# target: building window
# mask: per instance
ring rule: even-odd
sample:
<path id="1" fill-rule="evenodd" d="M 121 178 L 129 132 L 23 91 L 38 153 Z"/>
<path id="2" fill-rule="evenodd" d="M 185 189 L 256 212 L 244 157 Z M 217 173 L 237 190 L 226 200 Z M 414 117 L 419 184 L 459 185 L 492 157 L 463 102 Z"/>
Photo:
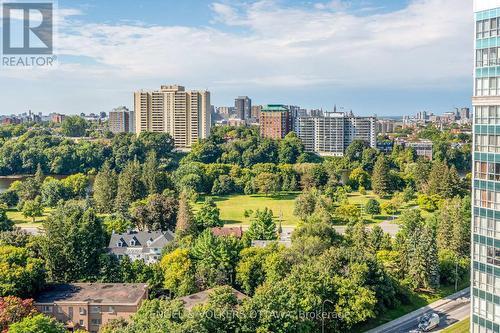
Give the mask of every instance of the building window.
<path id="1" fill-rule="evenodd" d="M 101 325 L 101 319 L 92 319 L 91 322 L 92 325 Z"/>
<path id="2" fill-rule="evenodd" d="M 90 313 L 97 314 L 101 313 L 101 307 L 99 306 L 91 306 L 90 309 Z"/>
<path id="3" fill-rule="evenodd" d="M 109 306 L 108 308 L 108 312 L 111 313 L 115 313 L 115 309 L 114 306 Z"/>
<path id="4" fill-rule="evenodd" d="M 475 137 L 475 144 L 474 148 L 476 152 L 493 153 L 500 153 L 500 135 L 486 135 L 476 134 Z"/>
<path id="5" fill-rule="evenodd" d="M 84 320 L 79 320 L 79 324 L 81 327 L 85 327 L 84 322 Z"/>
<path id="6" fill-rule="evenodd" d="M 81 307 L 80 306 L 79 311 L 80 315 L 85 315 L 86 313 L 86 309 Z"/>
<path id="7" fill-rule="evenodd" d="M 62 307 L 57 305 L 56 308 L 56 310 L 58 314 L 62 314 L 63 312 L 63 311 Z"/>
<path id="8" fill-rule="evenodd" d="M 52 313 L 52 306 L 51 306 L 46 305 L 42 306 L 42 312 L 45 313 Z"/>
<path id="9" fill-rule="evenodd" d="M 68 316 L 71 320 L 73 317 L 73 307 L 69 307 L 68 310 Z"/>

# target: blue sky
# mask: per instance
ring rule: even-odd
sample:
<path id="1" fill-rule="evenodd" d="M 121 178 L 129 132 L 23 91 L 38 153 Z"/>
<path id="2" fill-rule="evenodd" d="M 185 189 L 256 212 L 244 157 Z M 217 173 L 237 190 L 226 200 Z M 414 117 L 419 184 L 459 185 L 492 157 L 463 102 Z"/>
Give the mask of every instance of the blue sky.
<path id="1" fill-rule="evenodd" d="M 279 103 L 300 105 L 309 108 L 332 109 L 335 104 L 360 114 L 399 115 L 425 110 L 441 113 L 456 107 L 469 105 L 472 91 L 472 5 L 467 1 L 445 0 L 327 0 L 321 1 L 285 0 L 215 0 L 141 0 L 92 0 L 80 1 L 58 0 L 58 29 L 56 45 L 59 62 L 57 68 L 46 70 L 0 69 L 0 84 L 3 93 L 1 115 L 27 111 L 72 113 L 108 111 L 119 105 L 132 106 L 133 90 L 158 88 L 161 84 L 178 83 L 194 89 L 210 89 L 213 105 L 232 105 L 235 95 L 249 95 L 255 104 Z"/>

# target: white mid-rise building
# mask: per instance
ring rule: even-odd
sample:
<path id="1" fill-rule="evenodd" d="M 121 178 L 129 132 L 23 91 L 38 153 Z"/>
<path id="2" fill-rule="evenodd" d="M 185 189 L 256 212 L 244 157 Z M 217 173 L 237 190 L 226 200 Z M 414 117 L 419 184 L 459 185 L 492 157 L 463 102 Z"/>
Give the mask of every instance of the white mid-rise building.
<path id="1" fill-rule="evenodd" d="M 371 147 L 376 148 L 376 117 L 357 117 L 353 115 L 339 112 L 324 112 L 311 115 L 302 115 L 295 118 L 294 123 L 294 130 L 305 146 L 306 151 L 316 153 L 322 156 L 343 156 L 345 150 L 353 141 L 358 140 L 366 142 Z"/>

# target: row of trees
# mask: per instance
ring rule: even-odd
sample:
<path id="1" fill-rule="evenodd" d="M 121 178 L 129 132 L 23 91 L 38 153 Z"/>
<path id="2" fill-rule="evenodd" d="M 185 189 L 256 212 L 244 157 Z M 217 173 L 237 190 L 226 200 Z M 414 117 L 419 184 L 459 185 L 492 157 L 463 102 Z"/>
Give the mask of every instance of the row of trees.
<path id="1" fill-rule="evenodd" d="M 149 152 L 154 151 L 160 164 L 165 168 L 172 166 L 177 156 L 173 153 L 173 139 L 166 133 L 143 133 L 139 136 L 124 133 L 117 135 L 110 140 L 83 140 L 77 141 L 67 138 L 53 135 L 48 129 L 34 128 L 24 134 L 21 130 L 18 137 L 4 137 L 0 150 L 0 175 L 34 174 L 39 164 L 44 173 L 55 175 L 94 172 L 100 169 L 104 162 L 108 161 L 113 169 L 122 170 L 128 162 L 136 159 L 142 163 Z"/>

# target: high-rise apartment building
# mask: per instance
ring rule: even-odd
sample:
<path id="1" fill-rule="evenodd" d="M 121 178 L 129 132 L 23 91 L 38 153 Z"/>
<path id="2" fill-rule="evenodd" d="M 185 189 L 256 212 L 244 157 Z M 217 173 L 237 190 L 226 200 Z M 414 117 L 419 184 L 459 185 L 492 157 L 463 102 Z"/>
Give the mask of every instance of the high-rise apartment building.
<path id="1" fill-rule="evenodd" d="M 285 137 L 292 129 L 292 118 L 289 111 L 287 107 L 283 105 L 267 105 L 262 108 L 260 115 L 260 119 L 259 123 L 260 127 L 260 133 L 262 137 L 274 139 L 281 139 Z"/>
<path id="2" fill-rule="evenodd" d="M 473 131 L 474 136 L 473 159 L 473 185 L 472 235 L 471 296 L 471 324 L 470 331 L 474 333 L 481 333 L 500 332 L 500 125 L 500 78 L 500 0 L 474 0 L 475 20 L 475 58 L 473 112 L 474 116 Z"/>
<path id="3" fill-rule="evenodd" d="M 294 118 L 294 130 L 302 141 L 305 147 L 306 151 L 316 153 L 323 156 L 343 156 L 345 150 L 353 141 L 358 140 L 364 141 L 371 147 L 376 148 L 376 117 L 357 117 L 350 113 L 348 114 L 340 112 L 315 112 L 314 114 L 302 115 Z"/>
<path id="4" fill-rule="evenodd" d="M 235 109 L 236 117 L 242 120 L 249 119 L 251 116 L 252 105 L 251 100 L 248 96 L 240 96 L 235 99 Z"/>
<path id="5" fill-rule="evenodd" d="M 211 116 L 210 112 L 211 108 L 209 91 L 186 91 L 183 86 L 173 85 L 166 85 L 155 91 L 139 91 L 134 93 L 135 132 L 138 134 L 145 131 L 154 132 L 163 132 L 168 133 L 173 137 L 176 148 L 189 148 L 200 139 L 208 138 L 211 125 Z"/>
<path id="6" fill-rule="evenodd" d="M 130 132 L 130 111 L 126 107 L 122 106 L 117 108 L 116 108 L 109 112 L 108 120 L 108 124 L 109 128 L 112 133 L 124 133 Z"/>

